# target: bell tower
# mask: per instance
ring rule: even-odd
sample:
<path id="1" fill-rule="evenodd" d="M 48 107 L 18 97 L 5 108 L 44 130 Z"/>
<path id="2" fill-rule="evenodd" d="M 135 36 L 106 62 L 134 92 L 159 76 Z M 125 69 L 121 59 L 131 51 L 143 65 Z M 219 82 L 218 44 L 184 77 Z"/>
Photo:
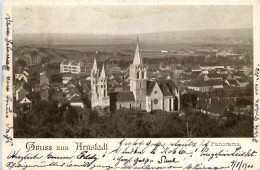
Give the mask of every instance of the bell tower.
<path id="1" fill-rule="evenodd" d="M 106 107 L 110 106 L 110 97 L 108 96 L 107 87 L 107 76 L 106 76 L 104 64 L 103 65 L 103 66 L 100 74 L 98 67 L 97 69 L 97 67 L 96 58 L 94 61 L 93 67 L 91 71 L 91 107 L 94 108 L 99 106 L 103 108 Z"/>
<path id="2" fill-rule="evenodd" d="M 94 60 L 93 67 L 91 71 L 91 106 L 92 108 L 98 106 L 99 101 L 98 86 L 99 75 L 99 71 L 97 67 L 97 63 L 95 58 Z"/>
<path id="3" fill-rule="evenodd" d="M 138 37 L 137 38 L 137 43 L 135 52 L 134 57 L 133 64 L 130 65 L 129 73 L 130 77 L 130 89 L 133 93 L 135 98 L 136 104 L 136 108 L 140 108 L 144 110 L 145 108 L 147 81 L 147 74 L 146 65 L 143 64 L 143 60 L 141 54 L 139 50 L 139 46 Z"/>

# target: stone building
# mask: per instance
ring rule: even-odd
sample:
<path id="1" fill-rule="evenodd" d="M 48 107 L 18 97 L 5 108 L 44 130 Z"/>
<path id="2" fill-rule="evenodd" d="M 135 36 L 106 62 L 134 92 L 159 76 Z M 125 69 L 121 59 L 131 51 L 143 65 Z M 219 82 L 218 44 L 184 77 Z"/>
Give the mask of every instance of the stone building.
<path id="1" fill-rule="evenodd" d="M 94 62 L 93 67 L 91 71 L 91 108 L 100 107 L 104 108 L 110 106 L 110 97 L 108 96 L 107 85 L 107 76 L 106 76 L 104 64 L 103 65 L 101 72 L 101 74 L 97 67 L 97 63 L 95 58 Z"/>
<path id="2" fill-rule="evenodd" d="M 159 110 L 172 112 L 173 111 L 179 111 L 180 107 L 180 98 L 179 89 L 172 80 L 158 81 L 156 80 L 152 81 L 148 80 L 147 75 L 147 68 L 143 61 L 141 54 L 139 50 L 139 45 L 137 41 L 137 44 L 133 62 L 129 68 L 130 90 L 126 91 L 110 92 L 110 99 L 107 95 L 107 78 L 104 69 L 104 64 L 101 73 L 99 77 L 99 71 L 97 68 L 96 59 L 94 62 L 93 68 L 91 74 L 91 84 L 92 104 L 92 108 L 98 106 L 110 106 L 116 109 L 124 108 L 146 110 L 144 111 L 150 112 L 154 110 Z"/>

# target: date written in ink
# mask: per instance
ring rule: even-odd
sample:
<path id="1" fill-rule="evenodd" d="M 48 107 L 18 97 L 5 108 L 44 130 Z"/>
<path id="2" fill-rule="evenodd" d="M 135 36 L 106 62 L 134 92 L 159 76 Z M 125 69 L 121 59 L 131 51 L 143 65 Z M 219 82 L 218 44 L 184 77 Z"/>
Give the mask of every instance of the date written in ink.
<path id="1" fill-rule="evenodd" d="M 232 170 L 244 170 L 253 168 L 253 165 L 247 163 L 242 160 L 241 161 L 237 160 L 233 160 L 232 162 L 231 160 L 231 166 Z"/>

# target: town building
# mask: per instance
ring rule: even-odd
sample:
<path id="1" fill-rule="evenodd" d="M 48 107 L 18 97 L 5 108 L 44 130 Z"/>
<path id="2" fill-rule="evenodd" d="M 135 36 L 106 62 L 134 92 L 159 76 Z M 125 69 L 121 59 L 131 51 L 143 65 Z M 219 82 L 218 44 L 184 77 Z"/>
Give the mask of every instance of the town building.
<path id="1" fill-rule="evenodd" d="M 84 108 L 84 106 L 83 102 L 79 96 L 74 96 L 70 101 L 70 105 L 75 107 L 79 107 Z"/>
<path id="2" fill-rule="evenodd" d="M 62 63 L 61 61 L 60 68 L 60 72 L 63 73 L 74 73 L 72 74 L 86 73 L 86 67 L 82 62 L 68 61 L 63 61 Z"/>
<path id="3" fill-rule="evenodd" d="M 151 81 L 147 79 L 147 68 L 143 61 L 142 56 L 139 50 L 139 45 L 137 41 L 137 44 L 132 65 L 130 65 L 129 70 L 130 89 L 127 92 L 122 89 L 119 91 L 110 93 L 111 98 L 107 98 L 107 79 L 104 70 L 104 65 L 99 77 L 99 71 L 97 68 L 96 60 L 95 59 L 91 75 L 91 84 L 92 104 L 92 108 L 98 106 L 104 106 L 103 100 L 105 100 L 108 105 L 104 105 L 106 106 L 110 106 L 116 109 L 124 108 L 146 110 L 144 111 L 150 112 L 154 110 L 171 111 L 179 111 L 180 107 L 180 98 L 179 89 L 172 80 L 158 81 L 160 80 Z M 106 101 L 108 100 L 111 99 L 110 103 Z"/>
<path id="4" fill-rule="evenodd" d="M 50 80 L 46 73 L 47 72 L 43 72 L 41 73 L 40 74 L 40 87 L 45 84 L 48 85 L 50 84 Z"/>
<path id="5" fill-rule="evenodd" d="M 101 72 L 101 74 L 97 67 L 97 63 L 95 58 L 94 62 L 93 67 L 91 71 L 91 106 L 92 108 L 99 107 L 105 108 L 110 106 L 110 98 L 108 94 L 107 83 L 107 76 L 106 76 L 104 64 L 103 65 Z"/>
<path id="6" fill-rule="evenodd" d="M 26 62 L 27 66 L 40 64 L 41 60 L 41 57 L 39 56 L 32 56 L 28 54 L 25 55 L 18 59 L 21 60 L 22 60 Z"/>
<path id="7" fill-rule="evenodd" d="M 31 93 L 31 88 L 26 82 L 23 86 L 19 87 L 16 91 L 16 101 L 23 99 L 25 97 Z"/>
<path id="8" fill-rule="evenodd" d="M 21 81 L 23 80 L 27 83 L 29 83 L 30 79 L 29 74 L 29 72 L 25 70 L 24 71 L 20 73 L 16 73 L 15 75 L 15 79 Z"/>

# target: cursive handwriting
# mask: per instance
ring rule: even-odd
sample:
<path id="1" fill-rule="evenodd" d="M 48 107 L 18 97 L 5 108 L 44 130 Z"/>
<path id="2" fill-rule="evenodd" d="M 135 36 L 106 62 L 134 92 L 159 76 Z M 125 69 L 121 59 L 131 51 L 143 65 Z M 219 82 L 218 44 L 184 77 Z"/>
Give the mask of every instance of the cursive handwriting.
<path id="1" fill-rule="evenodd" d="M 5 143 L 9 143 L 12 147 L 13 145 L 13 138 L 9 136 L 10 131 L 14 128 L 10 126 L 8 122 L 6 125 L 6 130 L 4 135 L 2 136 L 6 139 Z"/>
<path id="2" fill-rule="evenodd" d="M 6 100 L 6 105 L 5 103 L 6 107 L 6 118 L 8 118 L 9 113 L 12 113 L 12 110 L 10 106 L 9 107 L 9 102 L 12 102 L 12 98 L 11 97 L 7 95 L 6 98 L 5 102 Z"/>
<path id="3" fill-rule="evenodd" d="M 10 37 L 11 27 L 10 29 L 12 22 L 13 24 L 13 22 L 8 14 L 7 13 L 5 18 L 6 24 L 6 29 L 5 33 L 6 31 L 5 38 L 6 50 L 6 61 L 5 65 L 2 66 L 2 69 L 5 70 L 9 71 L 10 69 L 10 51 L 12 51 L 12 48 L 13 42 L 10 38 L 9 35 Z"/>
<path id="4" fill-rule="evenodd" d="M 210 145 L 211 141 L 209 140 L 203 140 L 200 144 L 191 139 L 171 140 L 169 143 L 158 139 L 152 140 L 148 140 L 138 139 L 134 140 L 128 139 L 121 139 L 117 144 L 109 153 L 109 151 L 104 154 L 101 150 L 97 151 L 93 150 L 89 151 L 77 151 L 67 155 L 59 152 L 51 152 L 47 153 L 42 150 L 46 149 L 35 149 L 30 151 L 29 153 L 23 154 L 21 150 L 12 151 L 7 157 L 8 162 L 4 165 L 9 169 L 19 168 L 22 169 L 33 169 L 40 167 L 47 169 L 50 168 L 70 168 L 107 169 L 105 170 L 114 169 L 215 169 L 213 170 L 224 169 L 243 170 L 256 168 L 245 160 L 251 160 L 252 156 L 256 158 L 257 151 L 252 149 L 244 149 L 242 145 L 236 145 L 228 147 L 219 147 L 214 145 Z M 224 161 L 223 164 L 217 165 L 216 166 L 215 159 L 222 160 L 233 160 L 231 161 Z M 35 147 L 39 146 L 43 148 L 49 148 L 50 144 L 46 145 L 41 144 L 37 146 L 35 142 L 32 142 Z M 196 162 L 189 161 L 191 157 L 198 158 Z M 224 156 L 227 159 L 223 159 Z"/>

